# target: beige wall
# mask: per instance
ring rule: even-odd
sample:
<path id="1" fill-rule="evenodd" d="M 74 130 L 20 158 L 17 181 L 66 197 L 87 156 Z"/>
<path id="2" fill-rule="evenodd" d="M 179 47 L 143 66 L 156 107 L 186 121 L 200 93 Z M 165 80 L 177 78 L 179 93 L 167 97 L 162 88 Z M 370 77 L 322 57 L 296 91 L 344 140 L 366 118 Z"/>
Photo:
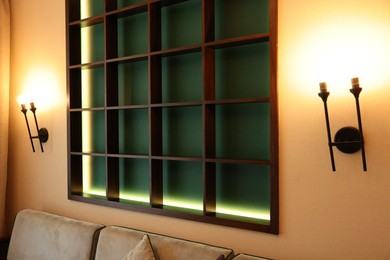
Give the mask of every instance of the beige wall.
<path id="1" fill-rule="evenodd" d="M 279 68 L 280 148 L 280 232 L 278 236 L 163 217 L 91 205 L 67 200 L 66 80 L 65 25 L 65 1 L 55 0 L 12 0 L 12 86 L 10 96 L 10 147 L 8 205 L 8 226 L 10 230 L 16 212 L 24 208 L 33 208 L 106 224 L 118 224 L 234 248 L 236 252 L 245 252 L 280 259 L 390 259 L 390 172 L 390 56 L 389 52 L 390 40 L 390 0 L 279 0 Z M 363 173 L 359 154 L 347 155 L 335 152 L 338 173 L 331 173 L 321 100 L 317 96 L 319 81 L 327 81 L 331 94 L 329 105 L 333 132 L 344 125 L 356 125 L 353 96 L 348 92 L 350 79 L 354 76 L 359 76 L 362 84 L 361 105 L 366 142 L 368 173 Z M 17 96 L 35 90 L 46 99 L 37 104 L 40 124 L 50 130 L 50 138 L 45 147 L 45 153 L 32 153 L 23 118 L 16 101 Z"/>

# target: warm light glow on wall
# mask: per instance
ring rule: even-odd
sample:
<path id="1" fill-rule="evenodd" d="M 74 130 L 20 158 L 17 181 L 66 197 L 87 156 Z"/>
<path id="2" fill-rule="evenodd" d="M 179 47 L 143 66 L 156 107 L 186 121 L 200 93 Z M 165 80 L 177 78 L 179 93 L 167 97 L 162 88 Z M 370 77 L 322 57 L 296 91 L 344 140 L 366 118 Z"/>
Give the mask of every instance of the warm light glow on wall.
<path id="1" fill-rule="evenodd" d="M 374 13 L 367 10 L 354 10 L 352 5 L 348 12 L 332 14 L 326 12 L 313 14 L 311 26 L 307 26 L 299 34 L 294 36 L 293 50 L 290 57 L 283 57 L 288 65 L 287 74 L 302 86 L 302 91 L 312 95 L 318 91 L 318 82 L 327 82 L 331 93 L 344 95 L 350 86 L 350 79 L 358 76 L 365 91 L 371 91 L 375 88 L 388 87 L 390 66 L 390 25 L 390 21 L 385 19 L 383 14 Z"/>
<path id="2" fill-rule="evenodd" d="M 17 97 L 17 101 L 19 105 L 24 104 L 28 104 L 29 102 L 29 98 L 28 98 L 23 95 L 21 95 Z"/>
<path id="3" fill-rule="evenodd" d="M 36 66 L 30 70 L 24 79 L 22 88 L 19 93 L 23 93 L 24 103 L 29 103 L 33 101 L 37 107 L 41 110 L 48 110 L 53 107 L 60 103 L 60 98 L 63 94 L 58 91 L 61 89 L 56 73 L 52 70 L 43 66 Z"/>

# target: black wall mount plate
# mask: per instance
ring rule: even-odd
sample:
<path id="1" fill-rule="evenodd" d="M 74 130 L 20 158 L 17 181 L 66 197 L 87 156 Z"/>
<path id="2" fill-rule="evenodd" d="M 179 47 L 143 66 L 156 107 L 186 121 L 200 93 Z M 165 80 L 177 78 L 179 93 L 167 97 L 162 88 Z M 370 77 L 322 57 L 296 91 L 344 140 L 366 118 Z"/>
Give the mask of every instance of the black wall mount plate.
<path id="1" fill-rule="evenodd" d="M 49 138 L 49 134 L 47 129 L 45 128 L 41 128 L 40 130 L 39 128 L 38 136 L 41 142 L 43 143 L 47 142 L 48 138 Z"/>
<path id="2" fill-rule="evenodd" d="M 348 126 L 349 127 L 344 127 L 340 129 L 336 132 L 334 140 L 335 140 L 335 145 L 341 152 L 350 154 L 356 152 L 360 150 L 362 145 L 360 133 L 358 129 L 354 127 Z"/>

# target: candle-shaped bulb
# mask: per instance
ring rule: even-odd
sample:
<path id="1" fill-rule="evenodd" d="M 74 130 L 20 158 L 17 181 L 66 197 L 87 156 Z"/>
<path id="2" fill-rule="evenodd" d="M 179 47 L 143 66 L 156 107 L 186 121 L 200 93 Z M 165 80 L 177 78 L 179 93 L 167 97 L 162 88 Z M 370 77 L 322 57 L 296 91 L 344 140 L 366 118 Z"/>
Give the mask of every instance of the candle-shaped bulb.
<path id="1" fill-rule="evenodd" d="M 30 102 L 30 109 L 35 109 L 35 105 L 34 102 Z"/>
<path id="2" fill-rule="evenodd" d="M 322 82 L 318 85 L 320 85 L 320 92 L 322 93 L 326 93 L 327 91 L 327 86 L 326 82 Z"/>
<path id="3" fill-rule="evenodd" d="M 23 96 L 19 96 L 17 99 L 17 100 L 20 105 L 22 109 L 22 111 L 26 111 L 27 110 L 26 107 L 25 102 L 25 98 Z"/>
<path id="4" fill-rule="evenodd" d="M 351 79 L 352 87 L 353 89 L 357 89 L 360 88 L 359 82 L 359 78 L 357 77 Z"/>

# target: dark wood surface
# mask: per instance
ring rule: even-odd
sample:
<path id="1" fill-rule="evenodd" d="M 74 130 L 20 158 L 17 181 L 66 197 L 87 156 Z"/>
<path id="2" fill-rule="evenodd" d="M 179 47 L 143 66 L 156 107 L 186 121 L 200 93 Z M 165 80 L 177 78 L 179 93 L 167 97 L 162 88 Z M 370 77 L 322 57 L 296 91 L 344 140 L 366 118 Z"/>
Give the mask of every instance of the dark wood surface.
<path id="1" fill-rule="evenodd" d="M 7 255 L 10 239 L 10 237 L 0 237 L 0 260 L 5 260 L 7 259 Z"/>

